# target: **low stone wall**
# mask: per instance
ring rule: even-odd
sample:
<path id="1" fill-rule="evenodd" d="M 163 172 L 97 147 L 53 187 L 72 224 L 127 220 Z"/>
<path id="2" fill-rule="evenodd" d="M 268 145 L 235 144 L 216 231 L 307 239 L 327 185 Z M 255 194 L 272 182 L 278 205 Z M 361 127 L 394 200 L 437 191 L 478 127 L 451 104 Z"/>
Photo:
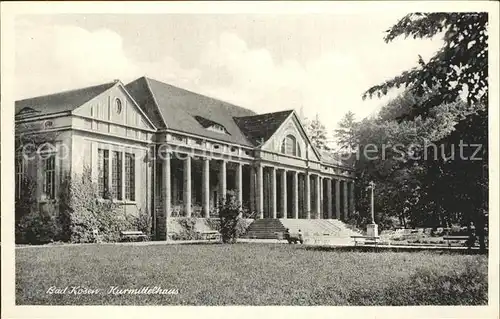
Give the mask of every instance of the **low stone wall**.
<path id="1" fill-rule="evenodd" d="M 215 231 L 219 229 L 218 228 L 219 218 L 198 218 L 190 217 L 192 218 L 184 217 L 170 217 L 168 221 L 168 226 L 167 230 L 169 238 L 172 239 L 186 231 L 181 224 L 183 220 L 193 220 L 195 224 L 194 225 L 194 231 L 197 232 Z M 254 220 L 252 219 L 242 219 L 246 229 L 251 224 Z"/>

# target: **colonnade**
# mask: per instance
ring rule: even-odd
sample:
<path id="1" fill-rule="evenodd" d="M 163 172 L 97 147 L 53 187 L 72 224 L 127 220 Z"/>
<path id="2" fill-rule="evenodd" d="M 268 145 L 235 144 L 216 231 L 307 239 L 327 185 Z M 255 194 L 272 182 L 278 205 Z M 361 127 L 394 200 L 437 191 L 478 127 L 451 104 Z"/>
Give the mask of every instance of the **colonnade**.
<path id="1" fill-rule="evenodd" d="M 354 209 L 354 183 L 352 179 L 298 168 L 296 169 L 279 167 L 275 165 L 265 164 L 259 162 L 254 165 L 250 165 L 250 184 L 249 188 L 250 210 L 256 212 L 258 218 L 302 218 L 311 219 L 314 213 L 314 218 L 347 219 L 349 215 Z M 210 161 L 217 161 L 219 180 L 219 187 L 218 191 L 223 197 L 227 192 L 227 166 L 228 160 L 203 158 L 202 162 L 202 216 L 206 218 L 210 217 Z M 192 216 L 192 196 L 191 191 L 192 157 L 186 156 L 183 160 L 183 200 L 186 218 Z M 171 158 L 167 155 L 162 161 L 162 195 L 163 211 L 167 213 L 167 218 L 171 211 Z M 239 202 L 243 204 L 243 166 L 248 164 L 240 162 L 234 162 L 235 166 L 234 183 Z"/>

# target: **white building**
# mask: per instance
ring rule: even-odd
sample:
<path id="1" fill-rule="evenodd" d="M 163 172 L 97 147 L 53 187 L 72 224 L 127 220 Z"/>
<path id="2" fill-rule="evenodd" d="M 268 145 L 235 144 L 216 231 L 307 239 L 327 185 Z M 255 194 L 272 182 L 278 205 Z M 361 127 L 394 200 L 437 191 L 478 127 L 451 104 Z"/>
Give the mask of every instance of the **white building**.
<path id="1" fill-rule="evenodd" d="M 82 173 L 85 167 L 90 168 L 93 180 L 97 183 L 102 197 L 111 196 L 126 209 L 133 212 L 140 208 L 153 214 L 154 232 L 160 240 L 165 238 L 167 218 L 174 216 L 188 216 L 206 218 L 214 214 L 216 203 L 229 190 L 235 190 L 244 209 L 255 214 L 255 218 L 284 219 L 345 219 L 354 209 L 354 171 L 340 161 L 320 152 L 313 147 L 296 112 L 292 110 L 257 115 L 250 110 L 166 84 L 146 77 L 142 77 L 126 85 L 116 81 L 96 86 L 16 101 L 16 136 L 40 136 L 39 141 L 44 141 L 44 136 L 51 136 L 51 143 L 36 144 L 36 151 L 22 157 L 19 149 L 16 158 L 16 182 L 26 174 L 36 179 L 36 197 L 40 205 L 57 201 L 58 188 L 64 173 Z M 16 197 L 20 194 L 17 182 Z"/>

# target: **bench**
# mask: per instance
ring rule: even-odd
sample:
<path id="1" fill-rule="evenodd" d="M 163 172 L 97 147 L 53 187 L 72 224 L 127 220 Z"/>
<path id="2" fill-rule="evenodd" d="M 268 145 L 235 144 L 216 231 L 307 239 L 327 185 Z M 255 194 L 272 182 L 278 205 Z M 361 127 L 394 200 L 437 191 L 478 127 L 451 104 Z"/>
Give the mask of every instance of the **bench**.
<path id="1" fill-rule="evenodd" d="M 449 248 L 451 245 L 451 241 L 465 241 L 469 240 L 470 236 L 453 236 L 447 235 L 449 236 L 443 236 L 443 240 L 447 241 Z"/>
<path id="2" fill-rule="evenodd" d="M 199 232 L 201 239 L 209 240 L 218 240 L 221 238 L 221 234 L 217 231 L 202 231 L 204 232 Z"/>
<path id="3" fill-rule="evenodd" d="M 148 236 L 141 231 L 120 231 L 120 237 L 121 241 L 130 241 L 128 242 L 135 241 L 146 241 L 148 240 Z"/>
<path id="4" fill-rule="evenodd" d="M 358 235 L 354 236 L 350 236 L 353 240 L 354 238 L 355 246 L 357 246 L 361 239 L 364 244 L 371 244 L 378 245 L 380 237 L 378 236 L 367 236 Z"/>

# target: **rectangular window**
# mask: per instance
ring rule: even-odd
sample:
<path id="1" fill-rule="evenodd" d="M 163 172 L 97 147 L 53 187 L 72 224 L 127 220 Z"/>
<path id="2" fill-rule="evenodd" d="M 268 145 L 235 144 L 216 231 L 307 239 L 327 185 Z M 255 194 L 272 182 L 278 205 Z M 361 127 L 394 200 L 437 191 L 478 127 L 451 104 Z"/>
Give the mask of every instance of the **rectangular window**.
<path id="1" fill-rule="evenodd" d="M 44 176 L 43 191 L 46 199 L 55 199 L 55 154 L 44 154 L 43 159 L 43 168 Z"/>
<path id="2" fill-rule="evenodd" d="M 99 149 L 98 152 L 98 180 L 99 194 L 101 198 L 106 198 L 108 194 L 109 190 L 108 189 L 109 155 L 109 151 L 107 150 Z"/>
<path id="3" fill-rule="evenodd" d="M 128 200 L 134 201 L 135 199 L 135 155 L 130 153 L 125 153 L 125 199 Z"/>
<path id="4" fill-rule="evenodd" d="M 112 166 L 112 182 L 113 198 L 115 198 L 119 200 L 122 200 L 122 153 L 117 151 L 113 151 Z"/>
<path id="5" fill-rule="evenodd" d="M 24 177 L 24 160 L 23 156 L 17 156 L 16 159 L 15 163 L 16 179 L 16 186 L 15 193 L 16 199 L 19 199 L 21 195 L 22 184 Z"/>

